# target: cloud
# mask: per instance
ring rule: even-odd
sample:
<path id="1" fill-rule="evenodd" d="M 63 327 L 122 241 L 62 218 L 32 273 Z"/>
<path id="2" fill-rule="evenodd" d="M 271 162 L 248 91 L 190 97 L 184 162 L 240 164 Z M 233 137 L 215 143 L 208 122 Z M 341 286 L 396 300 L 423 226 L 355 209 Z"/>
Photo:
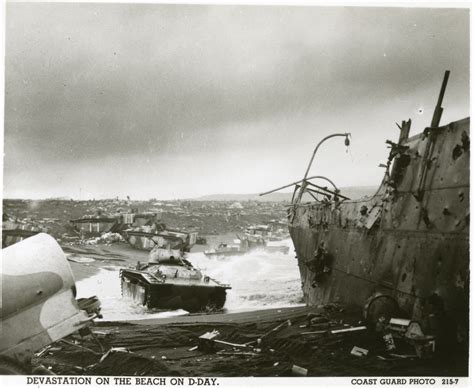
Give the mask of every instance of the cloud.
<path id="1" fill-rule="evenodd" d="M 374 115 L 377 122 L 387 121 L 376 111 L 390 101 L 395 109 L 424 105 L 427 109 L 433 105 L 444 69 L 449 68 L 454 73 L 449 88 L 450 99 L 468 113 L 469 77 L 469 14 L 467 10 L 433 9 L 314 7 L 92 4 L 14 4 L 7 4 L 6 53 L 5 167 L 7 179 L 30 165 L 42 166 L 45 171 L 58 163 L 82 167 L 99 163 L 110 172 L 116 164 L 111 161 L 127 157 L 144 162 L 186 153 L 205 165 L 211 160 L 209 155 L 219 154 L 222 163 L 226 156 L 222 149 L 258 163 L 258 147 L 274 148 L 273 159 L 286 152 L 290 160 L 305 145 L 307 136 L 323 132 L 328 124 L 354 126 L 365 136 L 375 130 L 357 122 L 365 114 Z M 72 180 L 63 189 L 69 191 L 75 185 Z M 289 143 L 295 144 L 292 151 L 284 146 Z M 180 165 L 180 174 L 186 171 L 186 165 Z M 165 163 L 167 169 L 177 167 Z"/>

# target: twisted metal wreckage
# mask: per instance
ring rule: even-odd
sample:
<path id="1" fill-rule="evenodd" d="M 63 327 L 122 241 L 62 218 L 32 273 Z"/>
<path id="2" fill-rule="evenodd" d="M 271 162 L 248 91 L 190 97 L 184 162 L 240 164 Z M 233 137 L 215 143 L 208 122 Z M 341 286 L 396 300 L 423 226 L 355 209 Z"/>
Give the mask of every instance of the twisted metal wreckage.
<path id="1" fill-rule="evenodd" d="M 44 368 L 33 368 L 31 362 L 34 353 L 48 345 L 73 333 L 90 334 L 88 326 L 95 318 L 100 318 L 100 301 L 95 297 L 76 299 L 76 285 L 70 266 L 62 249 L 54 238 L 44 233 L 40 233 L 2 250 L 2 265 L 0 269 L 0 285 L 3 294 L 0 309 L 1 320 L 0 343 L 0 374 L 24 374 L 28 373 L 43 374 Z"/>
<path id="2" fill-rule="evenodd" d="M 301 276 L 304 297 L 309 306 L 339 301 L 364 307 L 369 319 L 377 320 L 382 315 L 403 315 L 420 322 L 427 331 L 439 331 L 439 316 L 449 316 L 450 332 L 465 338 L 468 328 L 469 284 L 469 133 L 470 119 L 466 118 L 440 127 L 440 121 L 443 110 L 441 106 L 449 75 L 446 71 L 430 127 L 419 134 L 409 137 L 411 120 L 401 122 L 399 142 L 386 141 L 390 149 L 385 175 L 379 188 L 373 196 L 355 200 L 343 196 L 331 180 L 321 176 L 307 177 L 318 148 L 327 139 L 336 136 L 343 136 L 348 147 L 350 133 L 330 135 L 316 146 L 304 179 L 260 195 L 275 191 L 295 185 L 292 202 L 288 210 L 289 231 L 294 244 Z M 333 190 L 313 183 L 313 179 L 322 179 L 330 183 Z M 304 193 L 310 194 L 314 201 L 302 203 Z"/>

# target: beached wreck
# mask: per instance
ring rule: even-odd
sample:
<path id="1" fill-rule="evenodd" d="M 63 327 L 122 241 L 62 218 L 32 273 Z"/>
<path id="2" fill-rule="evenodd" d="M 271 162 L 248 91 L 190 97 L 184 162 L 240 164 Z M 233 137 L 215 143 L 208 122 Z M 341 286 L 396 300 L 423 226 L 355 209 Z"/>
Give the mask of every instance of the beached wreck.
<path id="1" fill-rule="evenodd" d="M 280 241 L 286 239 L 290 237 L 287 229 L 285 224 L 285 230 L 283 227 L 282 223 L 278 222 L 273 222 L 269 224 L 254 225 L 249 227 L 245 229 L 245 234 L 249 236 L 262 237 L 266 242 L 273 241 Z"/>
<path id="2" fill-rule="evenodd" d="M 160 221 L 156 214 L 144 213 L 142 214 L 130 214 L 134 218 L 127 219 L 129 227 L 123 230 L 122 229 L 122 234 L 127 241 L 135 248 L 145 250 L 150 250 L 157 246 L 162 245 L 164 239 L 173 240 L 182 247 L 183 251 L 189 252 L 196 243 L 198 233 L 172 229 L 166 227 L 166 225 Z"/>
<path id="3" fill-rule="evenodd" d="M 87 215 L 77 219 L 70 220 L 74 230 L 84 236 L 100 236 L 105 233 L 119 233 L 129 225 L 127 222 L 131 219 L 127 214 L 104 214 L 99 209 L 95 214 Z"/>
<path id="4" fill-rule="evenodd" d="M 196 242 L 197 232 L 187 232 L 163 228 L 163 229 L 154 228 L 153 225 L 149 227 L 143 227 L 125 231 L 124 236 L 133 247 L 144 250 L 151 250 L 158 244 L 161 239 L 173 239 L 183 244 L 183 251 L 189 252 Z"/>
<path id="5" fill-rule="evenodd" d="M 249 250 L 257 249 L 261 249 L 268 253 L 280 253 L 287 254 L 289 251 L 289 247 L 286 245 L 269 245 L 269 241 L 279 241 L 273 233 L 270 225 L 255 225 L 257 226 L 252 226 L 246 229 L 244 235 L 237 235 L 240 241 L 241 246 Z"/>
<path id="6" fill-rule="evenodd" d="M 256 250 L 260 250 L 267 253 L 277 253 L 288 254 L 289 250 L 288 246 L 268 246 L 264 240 L 256 241 L 249 240 L 245 238 L 240 239 L 238 244 L 234 244 L 220 243 L 216 248 L 212 248 L 204 251 L 204 254 L 209 257 L 215 257 L 220 258 L 230 256 L 236 256 L 243 255 Z"/>
<path id="7" fill-rule="evenodd" d="M 63 251 L 54 238 L 44 233 L 41 233 L 2 250 L 2 266 L 0 266 L 0 286 L 2 290 L 2 306 L 0 306 L 1 325 L 0 340 L 0 374 L 39 374 L 43 372 L 37 368 L 32 371 L 31 358 L 36 351 L 79 330 L 84 331 L 94 318 L 100 317 L 100 303 L 96 297 L 84 299 L 76 299 L 76 284 L 70 266 Z"/>
<path id="8" fill-rule="evenodd" d="M 136 213 L 138 212 L 127 213 L 104 214 L 99 209 L 95 214 L 89 215 L 85 215 L 81 218 L 70 220 L 71 223 L 75 231 L 87 236 L 100 236 L 105 233 L 118 233 L 123 234 L 128 228 L 139 227 L 145 225 L 150 225 L 159 221 L 159 216 L 155 213 Z"/>
<path id="9" fill-rule="evenodd" d="M 123 235 L 128 242 L 135 248 L 149 251 L 159 244 L 164 239 L 170 239 L 178 241 L 182 244 L 184 252 L 189 252 L 196 242 L 197 232 L 188 232 L 166 228 L 165 224 L 155 224 L 151 225 L 147 225 L 134 228 L 123 231 Z"/>
<path id="10" fill-rule="evenodd" d="M 84 236 L 101 236 L 112 233 L 113 234 L 118 233 L 135 248 L 149 251 L 156 246 L 160 244 L 160 239 L 166 238 L 176 240 L 178 244 L 182 245 L 184 251 L 189 252 L 192 247 L 196 242 L 198 233 L 171 229 L 167 228 L 161 221 L 159 214 L 150 212 L 146 212 L 140 213 L 131 211 L 131 213 L 121 213 L 105 215 L 99 212 L 94 215 L 86 215 L 78 219 L 71 220 L 74 230 Z"/>
<path id="11" fill-rule="evenodd" d="M 47 233 L 49 229 L 32 223 L 24 222 L 9 216 L 4 212 L 2 219 L 3 219 L 2 226 L 2 249 L 7 247 L 23 240 L 27 238 L 35 235 L 41 233 Z"/>
<path id="12" fill-rule="evenodd" d="M 87 216 L 77 219 L 71 220 L 70 222 L 73 226 L 74 230 L 84 235 L 91 236 L 99 236 L 104 233 L 113 232 L 114 227 L 118 224 L 118 217 L 96 215 L 98 216 Z"/>
<path id="13" fill-rule="evenodd" d="M 288 254 L 290 248 L 286 245 L 268 245 L 269 241 L 277 241 L 281 240 L 281 234 L 273 234 L 271 225 L 255 225 L 247 228 L 243 234 L 237 234 L 237 240 L 234 240 L 234 244 L 221 243 L 215 248 L 204 251 L 204 254 L 209 257 L 220 257 L 244 255 L 245 254 L 255 250 L 260 250 L 267 253 L 277 253 Z"/>
<path id="14" fill-rule="evenodd" d="M 446 72 L 431 125 L 420 133 L 410 137 L 411 119 L 400 124 L 400 136 L 398 142 L 386 141 L 390 148 L 385 176 L 379 188 L 372 197 L 352 200 L 342 195 L 332 181 L 325 177 L 307 177 L 317 150 L 324 140 L 337 136 L 344 137 L 347 146 L 349 142 L 349 133 L 331 135 L 319 143 L 314 152 L 303 180 L 285 186 L 295 186 L 292 203 L 288 210 L 289 229 L 296 251 L 306 304 L 315 305 L 336 301 L 363 306 L 368 318 L 374 320 L 400 315 L 421 322 L 426 332 L 436 333 L 443 326 L 444 332 L 457 333 L 458 337 L 465 336 L 468 326 L 469 286 L 469 203 L 470 119 L 467 118 L 439 127 L 443 109 L 441 105 L 449 76 Z M 314 200 L 303 204 L 302 197 L 309 194 Z M 314 183 L 315 179 L 325 180 L 324 185 Z"/>
<path id="15" fill-rule="evenodd" d="M 241 247 L 240 244 L 234 244 L 220 243 L 216 248 L 212 248 L 203 252 L 207 257 L 216 258 L 221 258 L 229 256 L 235 256 L 242 255 L 248 253 L 248 249 Z"/>
<path id="16" fill-rule="evenodd" d="M 206 309 L 220 309 L 224 306 L 226 298 L 226 290 L 231 287 L 221 283 L 204 274 L 183 257 L 182 245 L 178 245 L 175 239 L 162 240 L 162 244 L 156 246 L 150 253 L 150 258 L 147 264 L 138 263 L 134 269 L 122 269 L 120 273 L 122 296 L 133 299 L 136 303 L 152 308 L 169 309 L 184 309 L 190 312 L 200 311 Z"/>

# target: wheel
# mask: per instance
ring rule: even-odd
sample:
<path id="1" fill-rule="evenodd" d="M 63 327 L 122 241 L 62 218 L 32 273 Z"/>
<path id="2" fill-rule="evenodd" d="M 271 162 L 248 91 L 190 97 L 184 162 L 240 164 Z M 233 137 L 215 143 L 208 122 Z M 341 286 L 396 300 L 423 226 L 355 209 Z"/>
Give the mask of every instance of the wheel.
<path id="1" fill-rule="evenodd" d="M 12 359 L 8 358 L 0 358 L 0 375 L 24 375 L 28 374 L 28 372 L 25 366 L 18 362 Z"/>
<path id="2" fill-rule="evenodd" d="M 399 316 L 400 310 L 397 301 L 392 297 L 388 295 L 384 295 L 380 294 L 371 299 L 366 305 L 364 309 L 364 314 L 368 324 L 375 329 L 380 320 L 386 323 L 393 317 Z"/>

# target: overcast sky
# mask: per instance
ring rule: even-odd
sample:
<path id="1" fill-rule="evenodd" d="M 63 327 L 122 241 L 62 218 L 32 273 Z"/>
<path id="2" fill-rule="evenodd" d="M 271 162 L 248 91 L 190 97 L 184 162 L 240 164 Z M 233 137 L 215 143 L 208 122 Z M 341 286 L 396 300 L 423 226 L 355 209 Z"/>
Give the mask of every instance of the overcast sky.
<path id="1" fill-rule="evenodd" d="M 172 199 L 216 193 L 248 193 L 264 191 L 302 178 L 314 147 L 321 138 L 333 132 L 352 132 L 352 143 L 347 153 L 342 137 L 327 141 L 316 158 L 311 174 L 326 175 L 340 186 L 378 185 L 384 171 L 377 164 L 387 161 L 386 139 L 397 140 L 399 132 L 394 122 L 413 118 L 412 134 L 429 125 L 445 69 L 452 71 L 445 97 L 442 124 L 469 116 L 469 11 L 464 9 L 315 7 L 92 4 L 14 4 L 6 5 L 6 48 L 4 166 L 4 196 L 8 198 L 40 198 L 62 196 L 89 198 L 123 197 Z"/>

